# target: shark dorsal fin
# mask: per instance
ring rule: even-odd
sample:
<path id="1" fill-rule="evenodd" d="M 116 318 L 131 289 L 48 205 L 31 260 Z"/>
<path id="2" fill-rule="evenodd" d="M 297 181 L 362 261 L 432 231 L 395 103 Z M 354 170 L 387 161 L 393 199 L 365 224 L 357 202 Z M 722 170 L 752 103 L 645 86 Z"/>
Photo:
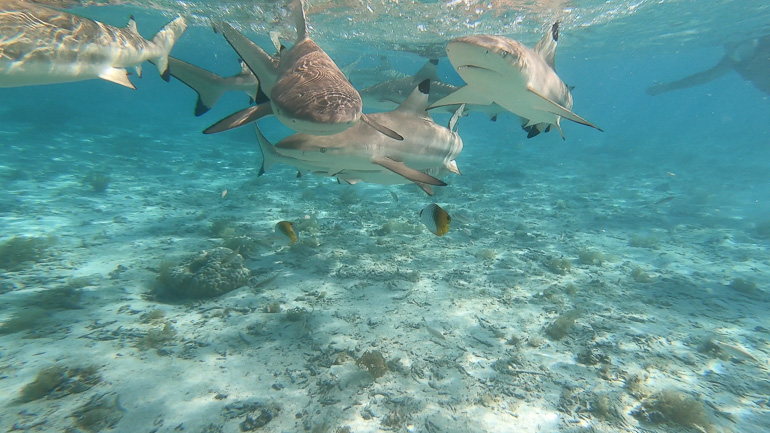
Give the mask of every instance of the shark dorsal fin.
<path id="1" fill-rule="evenodd" d="M 534 49 L 546 62 L 552 69 L 555 69 L 555 52 L 558 40 L 558 31 L 559 23 L 555 22 L 551 28 L 537 44 Z"/>
<path id="2" fill-rule="evenodd" d="M 133 33 L 138 34 L 137 25 L 135 19 L 133 15 L 131 15 L 128 22 L 126 27 L 129 31 Z"/>
<path id="3" fill-rule="evenodd" d="M 295 23 L 297 34 L 297 42 L 298 42 L 307 38 L 307 30 L 306 17 L 304 11 L 304 4 L 302 0 L 292 0 L 290 4 L 293 11 Z"/>
<path id="4" fill-rule="evenodd" d="M 435 81 L 440 81 L 437 72 L 438 59 L 431 59 L 424 64 L 422 68 L 418 71 L 414 77 L 414 82 L 420 82 L 426 79 L 429 79 Z"/>
<path id="5" fill-rule="evenodd" d="M 399 111 L 406 111 L 417 115 L 420 117 L 429 117 L 426 110 L 428 105 L 428 98 L 430 91 L 430 79 L 425 79 L 414 89 L 410 95 L 397 109 Z"/>

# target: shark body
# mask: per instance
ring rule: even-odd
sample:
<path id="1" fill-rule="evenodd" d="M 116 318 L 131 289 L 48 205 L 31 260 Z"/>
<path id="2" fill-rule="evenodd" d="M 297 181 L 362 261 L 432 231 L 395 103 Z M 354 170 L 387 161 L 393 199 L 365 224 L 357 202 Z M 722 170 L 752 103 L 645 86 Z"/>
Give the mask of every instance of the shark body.
<path id="1" fill-rule="evenodd" d="M 204 133 L 219 132 L 249 123 L 272 113 L 284 124 L 295 131 L 318 135 L 328 135 L 338 133 L 362 121 L 395 139 L 403 139 L 400 135 L 369 120 L 363 112 L 363 103 L 359 94 L 331 58 L 308 36 L 302 0 L 293 0 L 291 4 L 296 18 L 297 40 L 291 48 L 283 50 L 275 57 L 268 55 L 264 50 L 227 24 L 221 24 L 219 30 L 259 80 L 261 89 L 269 97 L 270 102 L 241 110 L 206 129 Z"/>
<path id="2" fill-rule="evenodd" d="M 125 68 L 133 67 L 141 76 L 141 63 L 147 60 L 153 60 L 164 79 L 168 80 L 167 63 L 170 50 L 186 28 L 186 23 L 181 16 L 165 26 L 152 40 L 146 40 L 138 33 L 135 21 L 131 19 L 125 28 L 118 28 L 76 15 L 42 6 L 33 2 L 18 0 L 3 0 L 0 4 L 0 87 L 11 87 L 69 82 L 100 78 L 133 88 Z"/>
<path id="3" fill-rule="evenodd" d="M 478 35 L 460 37 L 449 42 L 446 51 L 452 65 L 467 84 L 431 105 L 429 109 L 446 105 L 463 103 L 481 105 L 496 104 L 528 121 L 523 126 L 529 133 L 529 137 L 548 130 L 553 124 L 564 138 L 560 123 L 561 117 L 599 129 L 591 123 L 572 112 L 573 100 L 569 89 L 554 71 L 554 58 L 558 37 L 558 23 L 555 23 L 533 50 L 517 41 L 502 36 Z"/>
<path id="4" fill-rule="evenodd" d="M 361 181 L 382 184 L 396 184 L 413 182 L 429 194 L 433 193 L 432 186 L 445 186 L 444 182 L 434 176 L 444 172 L 453 172 L 459 174 L 455 160 L 463 148 L 461 137 L 453 130 L 461 113 L 461 108 L 453 117 L 448 128 L 436 124 L 426 112 L 430 83 L 428 79 L 419 85 L 399 108 L 390 112 L 370 114 L 375 121 L 402 134 L 404 141 L 393 140 L 365 125 L 360 123 L 340 133 L 326 136 L 314 136 L 302 133 L 292 135 L 280 141 L 274 146 L 257 130 L 258 139 L 264 157 L 260 175 L 277 162 L 294 166 L 300 170 L 333 177 L 351 184 Z"/>
<path id="5" fill-rule="evenodd" d="M 750 82 L 758 89 L 765 93 L 770 95 L 770 34 L 759 38 L 748 39 L 735 44 L 726 45 L 726 55 L 713 67 L 669 83 L 661 83 L 647 88 L 647 94 L 654 95 L 696 86 L 712 81 L 725 75 L 732 71 L 737 72 L 741 77 Z"/>

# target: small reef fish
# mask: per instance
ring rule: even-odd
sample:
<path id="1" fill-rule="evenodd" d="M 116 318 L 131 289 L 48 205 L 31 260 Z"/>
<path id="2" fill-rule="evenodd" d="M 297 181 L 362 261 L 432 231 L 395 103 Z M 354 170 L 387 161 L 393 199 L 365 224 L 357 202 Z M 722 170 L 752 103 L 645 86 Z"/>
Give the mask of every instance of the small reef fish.
<path id="1" fill-rule="evenodd" d="M 297 236 L 293 228 L 293 224 L 288 221 L 279 221 L 275 226 L 275 232 L 280 233 L 288 237 L 291 243 L 295 243 L 297 240 Z"/>
<path id="2" fill-rule="evenodd" d="M 419 215 L 424 225 L 433 233 L 438 236 L 443 236 L 448 232 L 450 227 L 451 217 L 446 211 L 436 204 L 430 204 L 420 211 Z"/>
<path id="3" fill-rule="evenodd" d="M 30 1 L 4 0 L 0 4 L 0 87 L 11 87 L 79 81 L 100 78 L 134 89 L 125 68 L 133 67 L 141 77 L 141 62 L 152 60 L 163 78 L 168 81 L 168 58 L 170 50 L 187 27 L 185 20 L 180 16 L 161 29 L 152 40 L 146 40 L 138 33 L 136 23 L 132 17 L 125 28 L 118 28 L 76 15 L 46 7 Z"/>
<path id="4" fill-rule="evenodd" d="M 221 198 L 225 198 L 227 195 L 229 190 L 225 189 L 221 192 Z"/>

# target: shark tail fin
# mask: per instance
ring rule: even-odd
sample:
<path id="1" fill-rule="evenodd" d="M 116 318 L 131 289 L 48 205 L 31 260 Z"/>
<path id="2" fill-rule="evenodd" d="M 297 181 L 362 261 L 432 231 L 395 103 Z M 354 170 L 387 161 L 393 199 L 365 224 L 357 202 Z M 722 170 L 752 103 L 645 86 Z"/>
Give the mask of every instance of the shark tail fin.
<path id="1" fill-rule="evenodd" d="M 175 43 L 187 28 L 187 24 L 183 17 L 180 16 L 168 24 L 155 35 L 152 42 L 161 48 L 161 53 L 157 58 L 152 59 L 162 77 L 165 81 L 169 81 L 170 77 L 168 70 L 168 56 Z"/>
<path id="2" fill-rule="evenodd" d="M 199 116 L 210 110 L 224 93 L 228 90 L 225 86 L 221 85 L 222 77 L 209 71 L 178 59 L 171 56 L 167 56 L 167 72 L 198 93 L 198 97 L 195 109 L 195 116 Z"/>
<path id="3" fill-rule="evenodd" d="M 259 128 L 255 124 L 255 130 L 260 148 L 263 157 L 263 161 L 257 176 L 262 176 L 266 171 L 268 169 L 277 162 L 277 157 L 279 156 L 273 145 L 266 138 L 262 133 Z M 300 177 L 300 172 L 298 172 L 298 177 Z"/>

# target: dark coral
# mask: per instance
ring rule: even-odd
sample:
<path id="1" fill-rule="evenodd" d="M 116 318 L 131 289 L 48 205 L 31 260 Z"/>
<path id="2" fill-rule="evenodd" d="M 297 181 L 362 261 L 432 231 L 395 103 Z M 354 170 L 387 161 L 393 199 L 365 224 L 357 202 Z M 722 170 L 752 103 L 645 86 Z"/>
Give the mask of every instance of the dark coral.
<path id="1" fill-rule="evenodd" d="M 171 299 L 204 299 L 218 296 L 246 285 L 251 273 L 249 269 L 245 267 L 243 258 L 239 253 L 228 248 L 221 247 L 208 251 L 203 251 L 191 259 L 187 264 L 173 267 L 166 266 L 162 267 L 155 293 L 162 298 Z"/>

